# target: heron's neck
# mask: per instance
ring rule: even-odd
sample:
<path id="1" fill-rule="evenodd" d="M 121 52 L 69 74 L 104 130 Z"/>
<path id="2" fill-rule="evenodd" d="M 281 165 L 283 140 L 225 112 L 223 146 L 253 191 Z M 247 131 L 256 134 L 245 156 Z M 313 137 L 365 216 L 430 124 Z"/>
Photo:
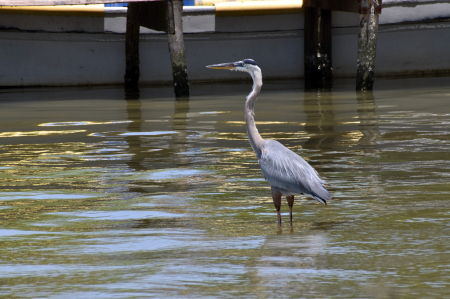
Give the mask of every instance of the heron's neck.
<path id="1" fill-rule="evenodd" d="M 251 146 L 258 158 L 260 158 L 263 141 L 264 141 L 257 130 L 254 118 L 254 105 L 256 101 L 262 86 L 262 75 L 260 70 L 250 73 L 253 79 L 253 87 L 251 93 L 247 97 L 245 104 L 245 117 L 248 136 Z"/>

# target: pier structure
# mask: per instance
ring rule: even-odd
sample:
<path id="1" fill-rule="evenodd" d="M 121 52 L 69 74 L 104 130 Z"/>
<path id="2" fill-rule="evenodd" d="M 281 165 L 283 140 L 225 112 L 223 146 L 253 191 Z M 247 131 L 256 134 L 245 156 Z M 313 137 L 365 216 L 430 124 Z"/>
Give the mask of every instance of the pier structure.
<path id="1" fill-rule="evenodd" d="M 177 97 L 185 97 L 189 96 L 189 86 L 182 24 L 183 0 L 172 0 L 170 1 L 151 1 L 131 2 L 128 4 L 126 28 L 126 62 L 125 85 L 126 90 L 133 92 L 138 90 L 138 85 L 140 73 L 139 64 L 139 38 L 141 26 L 158 31 L 166 32 L 168 36 L 168 42 L 172 68 L 174 92 Z M 151 56 L 151 53 L 146 54 Z"/>
<path id="2" fill-rule="evenodd" d="M 129 8 L 115 8 L 93 5 L 32 7 L 0 7 L 0 46 L 2 53 L 0 60 L 0 86 L 69 86 L 123 84 L 125 74 L 127 89 L 134 90 L 141 84 L 171 84 L 182 88 L 181 80 L 192 82 L 235 80 L 247 80 L 245 74 L 229 74 L 225 72 L 210 72 L 204 65 L 253 57 L 263 68 L 266 79 L 306 78 L 305 86 L 313 88 L 330 85 L 333 77 L 356 77 L 356 90 L 368 90 L 373 88 L 373 76 L 450 75 L 450 60 L 446 59 L 450 42 L 442 37 L 450 34 L 450 3 L 445 2 L 405 0 L 401 3 L 384 1 L 381 15 L 381 2 L 373 0 L 337 1 L 326 0 L 250 1 L 229 2 L 211 0 L 210 6 L 184 6 L 182 16 L 182 37 L 171 29 L 176 27 L 175 1 L 169 6 L 166 1 L 157 2 L 129 0 Z M 31 4 L 98 3 L 97 0 L 59 1 L 34 0 Z M 179 49 L 185 48 L 183 66 L 183 50 L 177 59 L 169 46 L 172 36 Z M 0 5 L 22 5 L 31 3 L 23 0 L 0 0 Z M 134 6 L 137 2 L 145 2 L 147 9 Z M 208 4 L 208 0 L 197 0 L 198 4 Z M 157 18 L 149 17 L 152 12 L 157 12 Z M 121 2 L 104 0 L 100 3 Z"/>
<path id="3" fill-rule="evenodd" d="M 305 88 L 329 88 L 332 84 L 332 11 L 338 11 L 359 13 L 360 17 L 360 24 L 358 34 L 358 49 L 356 90 L 372 90 L 373 88 L 378 26 L 378 17 L 381 12 L 382 0 L 344 0 L 340 1 L 324 0 L 305 0 L 304 3 L 304 27 L 305 33 L 304 44 Z"/>
<path id="4" fill-rule="evenodd" d="M 141 25 L 150 29 L 167 32 L 168 36 L 168 40 L 170 55 L 172 63 L 172 69 L 174 90 L 176 97 L 182 97 L 189 96 L 189 85 L 187 71 L 182 22 L 183 0 L 70 0 L 0 0 L 0 6 L 12 6 L 8 9 L 18 13 L 28 10 L 52 10 L 52 5 L 54 10 L 61 9 L 55 6 L 70 5 L 104 4 L 111 3 L 128 3 L 126 30 L 125 53 L 126 68 L 124 78 L 126 90 L 132 92 L 138 91 L 138 85 L 140 74 L 139 37 Z M 26 8 L 32 6 L 34 8 Z"/>

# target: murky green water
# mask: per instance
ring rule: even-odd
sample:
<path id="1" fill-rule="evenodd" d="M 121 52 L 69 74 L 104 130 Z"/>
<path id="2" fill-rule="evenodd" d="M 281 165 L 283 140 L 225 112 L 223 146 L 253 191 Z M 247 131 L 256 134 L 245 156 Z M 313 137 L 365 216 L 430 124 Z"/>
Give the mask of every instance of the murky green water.
<path id="1" fill-rule="evenodd" d="M 392 80 L 377 79 L 374 95 L 359 95 L 353 91 L 354 80 L 336 81 L 333 92 L 304 92 L 301 83 L 295 81 L 266 83 L 256 109 L 257 124 L 263 137 L 276 139 L 306 158 L 332 186 L 330 190 L 334 198 L 326 207 L 303 197 L 294 204 L 294 227 L 289 229 L 287 203 L 282 204 L 283 228 L 279 234 L 269 187 L 262 177 L 247 140 L 243 118 L 243 104 L 251 84 L 202 86 L 193 87 L 190 101 L 174 101 L 171 88 L 143 88 L 139 99 L 126 99 L 121 88 L 0 90 L 0 205 L 0 298 L 443 298 L 450 296 L 450 183 L 450 77 Z"/>

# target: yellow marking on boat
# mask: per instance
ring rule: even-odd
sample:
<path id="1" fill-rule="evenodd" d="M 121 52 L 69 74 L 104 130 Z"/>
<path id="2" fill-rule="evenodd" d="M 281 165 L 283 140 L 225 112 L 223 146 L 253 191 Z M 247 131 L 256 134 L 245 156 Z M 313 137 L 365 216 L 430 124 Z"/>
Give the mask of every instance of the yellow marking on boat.
<path id="1" fill-rule="evenodd" d="M 81 16 L 104 17 L 104 4 L 99 5 L 68 5 L 46 6 L 0 6 L 0 14 L 6 14 L 29 15 L 47 15 L 70 16 Z"/>

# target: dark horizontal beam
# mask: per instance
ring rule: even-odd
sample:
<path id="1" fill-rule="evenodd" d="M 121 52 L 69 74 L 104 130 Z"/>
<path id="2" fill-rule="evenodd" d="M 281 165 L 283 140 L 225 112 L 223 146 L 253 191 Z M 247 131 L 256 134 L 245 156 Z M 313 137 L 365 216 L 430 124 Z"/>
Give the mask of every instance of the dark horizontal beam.
<path id="1" fill-rule="evenodd" d="M 151 1 L 166 1 L 164 0 L 0 0 L 0 6 L 43 6 L 66 5 L 76 5 L 97 4 L 120 3 L 136 2 Z"/>
<path id="2" fill-rule="evenodd" d="M 332 0 L 304 0 L 303 6 L 305 7 L 318 8 L 335 11 L 359 12 L 359 9 L 358 0 L 338 0 L 340 1 Z"/>
<path id="3" fill-rule="evenodd" d="M 366 14 L 369 6 L 368 2 L 375 2 L 375 9 L 377 14 L 381 14 L 381 4 L 382 0 L 310 0 L 304 0 L 303 7 L 318 8 L 335 11 L 353 12 L 362 14 Z M 154 1 L 167 1 L 165 0 L 0 0 L 0 6 L 43 6 L 66 5 L 76 5 L 97 4 L 120 3 Z"/>
<path id="4" fill-rule="evenodd" d="M 326 10 L 337 11 L 351 12 L 363 14 L 366 14 L 369 6 L 369 2 L 375 2 L 375 13 L 381 14 L 382 0 L 304 0 L 303 7 L 318 8 Z"/>

